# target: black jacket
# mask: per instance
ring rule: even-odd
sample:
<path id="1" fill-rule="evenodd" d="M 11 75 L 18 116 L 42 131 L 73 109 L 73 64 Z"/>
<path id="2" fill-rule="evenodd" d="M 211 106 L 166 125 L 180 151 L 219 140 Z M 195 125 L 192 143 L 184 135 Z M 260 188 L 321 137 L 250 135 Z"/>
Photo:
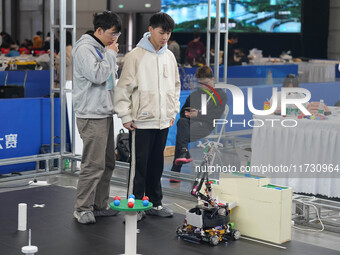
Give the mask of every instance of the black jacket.
<path id="1" fill-rule="evenodd" d="M 216 91 L 220 97 L 222 104 L 222 106 L 215 93 L 211 92 L 216 102 L 216 106 L 214 101 L 206 92 L 201 89 L 197 89 L 196 91 L 192 92 L 186 100 L 185 104 L 181 107 L 180 118 L 186 118 L 184 114 L 185 110 L 188 110 L 188 108 L 194 108 L 198 110 L 198 114 L 197 118 L 192 118 L 191 121 L 199 121 L 205 123 L 209 128 L 210 130 L 214 129 L 213 124 L 214 119 L 219 119 L 225 110 L 225 106 L 227 102 L 227 97 L 225 92 L 221 89 L 216 89 Z M 202 106 L 201 103 L 201 94 L 206 94 L 208 103 L 207 104 L 207 114 L 202 116 L 201 111 Z"/>

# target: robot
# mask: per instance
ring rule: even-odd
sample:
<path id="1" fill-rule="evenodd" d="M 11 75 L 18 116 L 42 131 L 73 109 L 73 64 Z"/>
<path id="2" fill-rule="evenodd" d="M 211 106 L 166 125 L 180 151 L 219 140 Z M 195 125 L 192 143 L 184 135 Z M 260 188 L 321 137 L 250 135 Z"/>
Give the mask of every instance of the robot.
<path id="1" fill-rule="evenodd" d="M 190 193 L 200 201 L 203 203 L 186 212 L 186 216 L 183 225 L 178 226 L 176 232 L 178 237 L 189 240 L 209 242 L 211 245 L 216 246 L 221 242 L 229 239 L 236 240 L 241 236 L 240 231 L 234 228 L 234 223 L 230 222 L 230 213 L 229 204 L 218 203 L 211 195 L 212 190 L 211 185 L 213 182 L 208 180 L 208 171 L 204 172 L 198 172 L 198 173 Z M 201 166 L 209 164 L 213 151 L 216 150 L 217 145 L 213 142 L 207 142 L 205 145 L 204 158 Z M 204 183 L 205 186 L 204 192 L 200 192 Z"/>

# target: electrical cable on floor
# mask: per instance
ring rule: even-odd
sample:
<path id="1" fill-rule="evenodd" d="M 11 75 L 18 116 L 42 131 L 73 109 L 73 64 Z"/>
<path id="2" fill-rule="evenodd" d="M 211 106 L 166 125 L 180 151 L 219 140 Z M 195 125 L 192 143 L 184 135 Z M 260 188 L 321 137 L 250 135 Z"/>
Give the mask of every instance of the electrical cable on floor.
<path id="1" fill-rule="evenodd" d="M 305 205 L 312 206 L 315 210 L 319 221 L 322 227 L 322 229 L 315 229 L 301 228 L 294 226 L 292 227 L 294 228 L 301 231 L 318 232 L 322 232 L 324 229 L 324 225 L 320 217 L 319 212 L 316 206 L 313 204 L 306 202 L 303 201 L 299 199 L 294 200 L 298 202 L 299 202 Z"/>

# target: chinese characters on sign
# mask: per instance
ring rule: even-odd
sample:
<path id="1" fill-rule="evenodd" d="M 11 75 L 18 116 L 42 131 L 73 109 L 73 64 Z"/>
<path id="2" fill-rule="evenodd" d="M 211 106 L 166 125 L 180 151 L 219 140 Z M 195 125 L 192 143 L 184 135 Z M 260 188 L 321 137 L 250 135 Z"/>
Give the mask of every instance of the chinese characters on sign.
<path id="1" fill-rule="evenodd" d="M 7 134 L 9 135 L 5 135 L 5 139 L 0 137 L 0 149 L 5 149 L 16 148 L 17 146 L 17 140 L 18 134 Z"/>

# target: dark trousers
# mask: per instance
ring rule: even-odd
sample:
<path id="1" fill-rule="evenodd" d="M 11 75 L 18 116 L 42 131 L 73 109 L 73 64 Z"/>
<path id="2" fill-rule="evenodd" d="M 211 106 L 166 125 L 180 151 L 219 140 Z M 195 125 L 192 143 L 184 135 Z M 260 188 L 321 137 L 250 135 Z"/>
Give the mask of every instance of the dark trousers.
<path id="1" fill-rule="evenodd" d="M 209 135 L 211 131 L 211 128 L 206 123 L 199 121 L 195 121 L 194 119 L 184 118 L 180 118 L 177 122 L 177 133 L 176 138 L 175 155 L 172 168 L 171 171 L 180 172 L 181 170 L 181 165 L 177 165 L 176 166 L 175 161 L 179 156 L 182 148 L 188 148 L 188 143 L 196 141 Z"/>
<path id="2" fill-rule="evenodd" d="M 130 172 L 128 188 L 128 194 L 134 194 L 136 199 L 142 199 L 144 195 L 148 196 L 155 207 L 160 205 L 163 197 L 162 192 L 161 181 L 164 165 L 164 158 L 163 154 L 168 134 L 168 128 L 163 130 L 155 129 L 137 129 L 134 131 L 130 132 L 131 150 L 131 155 Z"/>

